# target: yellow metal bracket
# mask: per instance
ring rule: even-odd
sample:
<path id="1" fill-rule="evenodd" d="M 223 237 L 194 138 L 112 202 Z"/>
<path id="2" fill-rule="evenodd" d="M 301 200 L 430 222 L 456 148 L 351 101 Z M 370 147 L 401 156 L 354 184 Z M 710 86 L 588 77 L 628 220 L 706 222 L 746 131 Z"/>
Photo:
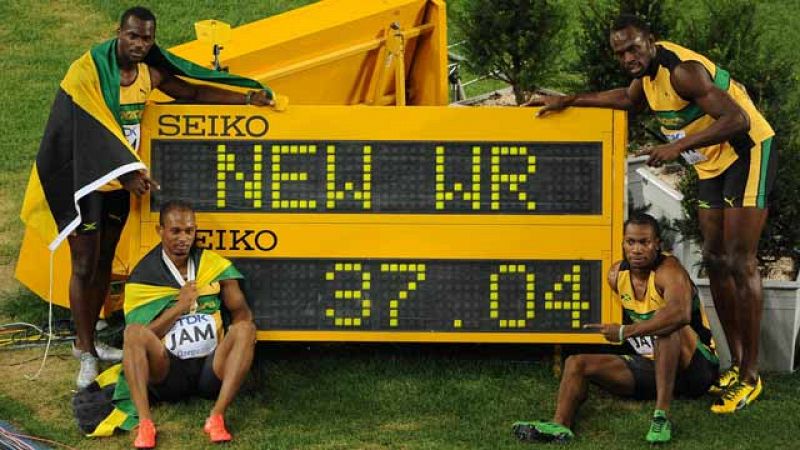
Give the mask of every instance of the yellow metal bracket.
<path id="1" fill-rule="evenodd" d="M 228 23 L 216 20 L 211 19 L 195 22 L 195 29 L 198 40 L 212 45 L 213 58 L 212 63 L 213 68 L 218 71 L 228 71 L 220 64 L 220 54 L 224 44 L 230 41 L 231 33 L 231 27 Z"/>
<path id="2" fill-rule="evenodd" d="M 393 22 L 385 31 L 385 45 L 380 48 L 373 77 L 372 94 L 367 103 L 373 105 L 381 106 L 393 104 L 397 106 L 406 106 L 405 51 L 406 34 L 398 22 Z M 384 95 L 386 80 L 394 72 L 395 91 L 394 95 Z"/>

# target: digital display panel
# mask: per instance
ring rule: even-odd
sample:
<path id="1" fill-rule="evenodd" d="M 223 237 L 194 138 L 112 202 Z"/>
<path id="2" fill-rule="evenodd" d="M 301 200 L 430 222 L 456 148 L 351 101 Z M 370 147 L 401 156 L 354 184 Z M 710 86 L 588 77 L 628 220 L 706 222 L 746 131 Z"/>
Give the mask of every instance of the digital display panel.
<path id="1" fill-rule="evenodd" d="M 162 191 L 153 196 L 151 209 L 157 210 L 161 198 L 191 200 L 198 211 L 219 212 L 325 213 L 486 214 L 599 214 L 602 210 L 602 146 L 598 143 L 472 142 L 257 141 L 180 141 L 154 140 L 151 145 L 151 163 L 154 176 L 162 184 Z"/>
<path id="2" fill-rule="evenodd" d="M 584 324 L 622 320 L 611 300 L 604 273 L 620 257 L 624 200 L 626 125 L 624 112 L 580 107 L 540 120 L 529 108 L 504 108 L 293 106 L 282 112 L 257 107 L 208 105 L 152 105 L 143 118 L 142 158 L 162 188 L 142 201 L 137 254 L 146 254 L 160 239 L 155 232 L 160 204 L 169 199 L 189 200 L 197 212 L 197 244 L 230 258 L 244 275 L 243 286 L 257 324 L 259 340 L 282 341 L 605 343 L 602 335 L 582 329 Z"/>
<path id="3" fill-rule="evenodd" d="M 388 330 L 399 331 L 542 332 L 565 331 L 580 332 L 582 324 L 600 321 L 601 265 L 599 261 L 458 260 L 336 259 L 242 259 L 233 262 L 246 277 L 245 289 L 254 309 L 258 328 L 268 330 Z"/>

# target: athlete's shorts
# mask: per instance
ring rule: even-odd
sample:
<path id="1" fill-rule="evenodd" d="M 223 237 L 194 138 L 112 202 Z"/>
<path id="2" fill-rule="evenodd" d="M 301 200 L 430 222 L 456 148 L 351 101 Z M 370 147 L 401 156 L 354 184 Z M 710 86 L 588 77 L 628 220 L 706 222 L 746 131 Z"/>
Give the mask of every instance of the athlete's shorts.
<path id="1" fill-rule="evenodd" d="M 687 368 L 677 371 L 674 389 L 674 395 L 695 398 L 705 394 L 718 377 L 719 365 L 710 361 L 699 351 L 695 352 Z M 632 373 L 635 381 L 634 398 L 642 400 L 651 400 L 656 398 L 657 390 L 656 391 L 655 361 L 637 354 L 620 356 Z"/>
<path id="2" fill-rule="evenodd" d="M 767 208 L 767 198 L 772 189 L 776 177 L 777 165 L 777 151 L 772 144 L 772 137 L 752 147 L 748 151 L 740 152 L 736 161 L 717 177 L 698 180 L 698 207 L 705 209 L 735 208 L 746 207 Z"/>
<path id="3" fill-rule="evenodd" d="M 170 364 L 167 375 L 164 380 L 157 384 L 152 384 L 147 387 L 151 399 L 156 401 L 175 402 L 195 395 L 215 401 L 219 393 L 222 383 L 213 370 L 213 363 L 215 352 L 205 357 L 188 359 L 183 360 L 168 352 Z"/>
<path id="4" fill-rule="evenodd" d="M 106 192 L 94 191 L 79 200 L 79 204 L 82 221 L 76 229 L 76 233 L 81 234 L 89 234 L 97 232 L 108 226 L 124 227 L 126 221 L 129 213 L 130 203 L 130 193 L 123 189 Z"/>

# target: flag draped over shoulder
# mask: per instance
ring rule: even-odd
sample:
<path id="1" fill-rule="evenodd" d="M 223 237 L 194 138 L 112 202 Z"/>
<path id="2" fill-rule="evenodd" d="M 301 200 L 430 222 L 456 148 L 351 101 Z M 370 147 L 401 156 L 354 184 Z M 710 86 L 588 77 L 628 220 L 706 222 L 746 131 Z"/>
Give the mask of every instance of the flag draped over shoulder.
<path id="1" fill-rule="evenodd" d="M 131 400 L 128 386 L 120 363 L 100 374 L 90 386 L 78 393 L 73 401 L 76 416 L 82 430 L 89 436 L 95 437 L 110 436 L 116 429 L 129 430 L 138 425 L 138 416 Z M 180 287 L 162 259 L 162 248 L 159 244 L 139 262 L 126 283 L 124 309 L 126 324 L 148 325 L 160 314 L 175 303 Z M 220 288 L 219 281 L 243 278 L 240 272 L 225 258 L 213 252 L 194 248 L 191 254 L 197 268 L 196 281 L 199 294 L 197 312 L 207 314 L 219 313 L 220 305 Z M 89 413 L 81 414 L 78 410 L 77 403 L 89 404 L 93 396 L 98 397 L 98 393 L 103 393 L 94 403 L 81 409 Z M 82 402 L 77 399 L 81 394 L 88 400 Z"/>
<path id="2" fill-rule="evenodd" d="M 72 64 L 60 84 L 29 180 L 20 215 L 25 224 L 39 234 L 53 251 L 82 221 L 77 202 L 89 193 L 127 173 L 146 168 L 123 134 L 120 118 L 119 96 L 120 92 L 120 73 L 116 55 L 116 38 L 92 48 Z M 273 96 L 272 91 L 253 80 L 203 67 L 176 56 L 154 45 L 144 60 L 146 64 L 159 68 L 189 81 L 194 80 L 215 83 L 225 86 L 267 90 L 269 96 Z"/>

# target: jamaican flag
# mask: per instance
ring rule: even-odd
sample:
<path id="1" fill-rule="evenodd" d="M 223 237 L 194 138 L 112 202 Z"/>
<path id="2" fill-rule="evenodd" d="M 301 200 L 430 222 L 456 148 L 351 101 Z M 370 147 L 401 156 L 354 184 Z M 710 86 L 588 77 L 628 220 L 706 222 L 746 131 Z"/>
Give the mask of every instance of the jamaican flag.
<path id="1" fill-rule="evenodd" d="M 112 39 L 91 49 L 71 65 L 57 92 L 29 181 L 21 213 L 21 219 L 47 242 L 50 250 L 54 250 L 81 222 L 81 214 L 78 205 L 78 200 L 124 174 L 146 168 L 124 136 L 121 125 L 119 104 L 120 74 L 116 56 L 116 39 Z M 178 57 L 154 45 L 143 62 L 189 81 L 194 80 L 241 88 L 267 89 L 256 81 L 203 67 Z"/>
<path id="2" fill-rule="evenodd" d="M 73 399 L 73 408 L 80 428 L 91 437 L 111 436 L 116 428 L 128 431 L 138 424 L 138 418 L 120 363 L 100 374 L 91 385 L 77 393 Z M 145 256 L 137 265 L 126 283 L 124 309 L 126 323 L 146 325 L 175 303 L 180 287 L 162 259 L 162 246 L 158 245 Z M 223 280 L 244 278 L 230 261 L 214 252 L 195 248 L 189 253 L 196 266 L 196 281 L 199 294 L 197 312 L 218 316 L 221 302 L 219 297 L 220 289 L 219 281 Z"/>

